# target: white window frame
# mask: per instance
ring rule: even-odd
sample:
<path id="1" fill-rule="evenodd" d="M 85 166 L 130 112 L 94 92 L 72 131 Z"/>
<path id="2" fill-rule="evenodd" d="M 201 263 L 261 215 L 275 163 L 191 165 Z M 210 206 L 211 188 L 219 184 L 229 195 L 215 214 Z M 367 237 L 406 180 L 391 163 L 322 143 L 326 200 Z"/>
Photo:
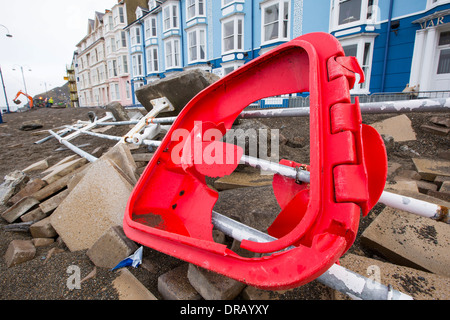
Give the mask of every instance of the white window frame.
<path id="1" fill-rule="evenodd" d="M 357 45 L 357 52 L 356 57 L 360 65 L 364 72 L 365 76 L 365 82 L 359 85 L 359 78 L 358 74 L 354 87 L 350 89 L 351 94 L 363 94 L 370 93 L 370 84 L 372 68 L 373 59 L 374 43 L 375 36 L 358 36 L 356 37 L 351 37 L 340 39 L 339 40 L 342 46 L 345 47 L 353 45 Z M 364 62 L 364 54 L 366 50 L 366 44 L 369 44 L 370 46 L 367 53 L 366 60 Z"/>
<path id="2" fill-rule="evenodd" d="M 180 42 L 180 38 L 178 37 L 171 37 L 169 38 L 164 40 L 164 44 L 165 62 L 166 70 L 178 68 L 181 68 L 181 63 Z"/>
<path id="3" fill-rule="evenodd" d="M 133 72 L 133 76 L 136 77 L 140 77 L 144 76 L 143 65 L 143 55 L 139 53 L 132 56 Z"/>
<path id="4" fill-rule="evenodd" d="M 206 7 L 205 0 L 186 0 L 186 13 L 187 21 L 199 17 L 205 17 L 206 15 L 205 10 L 206 12 Z M 193 14 L 191 16 L 191 10 L 193 10 Z"/>
<path id="5" fill-rule="evenodd" d="M 233 61 L 231 62 L 223 63 L 222 66 L 222 76 L 224 76 L 228 74 L 237 69 L 243 65 L 244 65 L 244 62 Z M 228 72 L 224 71 L 227 69 L 233 69 Z"/>
<path id="6" fill-rule="evenodd" d="M 222 20 L 221 27 L 222 31 L 222 56 L 229 53 L 240 52 L 244 51 L 244 15 L 234 15 Z M 233 31 L 231 35 L 225 35 L 225 25 L 230 23 L 234 24 L 233 25 Z M 225 44 L 227 40 L 232 38 L 233 44 L 232 48 L 227 50 Z M 239 22 L 241 27 L 241 34 L 238 33 L 239 29 Z"/>
<path id="7" fill-rule="evenodd" d="M 348 23 L 339 24 L 339 20 L 341 4 L 351 1 L 356 1 L 354 0 L 331 0 L 330 25 L 330 31 L 345 29 L 365 24 L 375 24 L 377 21 L 377 17 L 379 13 L 378 2 L 380 0 L 361 0 L 361 9 L 359 19 Z M 371 9 L 371 18 L 367 17 Z"/>
<path id="8" fill-rule="evenodd" d="M 150 46 L 146 48 L 147 68 L 147 74 L 155 73 L 159 72 L 159 50 L 158 46 Z"/>
<path id="9" fill-rule="evenodd" d="M 231 4 L 237 1 L 235 0 L 221 0 L 221 4 L 222 8 Z"/>
<path id="10" fill-rule="evenodd" d="M 157 20 L 156 16 L 151 16 L 147 18 L 146 18 L 144 23 L 145 27 L 145 39 L 153 38 L 157 37 Z"/>
<path id="11" fill-rule="evenodd" d="M 290 40 L 292 15 L 291 12 L 291 1 L 287 0 L 273 0 L 261 4 L 261 44 L 264 45 L 271 44 L 277 42 Z M 270 23 L 266 23 L 265 18 L 265 13 L 268 8 L 273 6 L 278 5 L 280 12 L 280 14 L 277 21 Z M 265 40 L 265 28 L 273 23 L 278 23 L 278 37 L 271 39 Z M 289 4 L 288 5 L 287 10 L 288 17 L 286 27 L 286 36 L 284 35 L 285 27 L 285 3 Z"/>
<path id="12" fill-rule="evenodd" d="M 131 36 L 131 45 L 139 45 L 142 43 L 141 36 L 141 30 L 140 26 L 135 26 L 130 30 Z"/>
<path id="13" fill-rule="evenodd" d="M 163 15 L 163 32 L 170 31 L 168 30 L 174 29 L 178 29 L 180 25 L 179 18 L 179 3 L 177 2 L 169 1 L 164 4 L 164 5 L 162 9 Z"/>
<path id="14" fill-rule="evenodd" d="M 192 63 L 205 62 L 207 58 L 206 47 L 206 26 L 198 26 L 187 30 L 188 63 L 190 64 Z M 203 58 L 201 56 L 203 51 Z"/>

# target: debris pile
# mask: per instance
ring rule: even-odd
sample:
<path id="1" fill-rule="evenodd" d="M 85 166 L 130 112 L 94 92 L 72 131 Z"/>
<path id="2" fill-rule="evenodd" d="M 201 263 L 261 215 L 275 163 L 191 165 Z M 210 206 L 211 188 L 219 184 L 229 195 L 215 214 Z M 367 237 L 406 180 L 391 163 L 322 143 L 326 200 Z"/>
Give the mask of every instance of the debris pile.
<path id="1" fill-rule="evenodd" d="M 122 227 L 124 213 L 130 194 L 152 157 L 156 143 L 146 145 L 143 141 L 159 141 L 163 134 L 159 131 L 154 135 L 143 138 L 139 146 L 122 139 L 109 150 L 97 149 L 90 155 L 96 160 L 90 161 L 77 154 L 69 156 L 51 166 L 43 159 L 6 175 L 0 187 L 0 203 L 8 208 L 0 214 L 7 223 L 2 227 L 5 231 L 27 233 L 30 239 L 11 240 L 4 257 L 8 269 L 36 258 L 36 248 L 59 243 L 70 252 L 84 251 L 96 268 L 113 269 L 142 247 L 126 237 Z M 368 216 L 370 223 L 357 240 L 362 246 L 348 252 L 340 261 L 341 266 L 418 299 L 450 299 L 450 260 L 447 253 L 450 246 L 448 215 L 450 192 L 450 160 L 423 158 L 421 150 L 401 148 L 418 139 L 408 116 L 403 114 L 372 124 L 385 138 L 389 159 L 388 181 L 385 190 L 440 205 L 447 220 L 438 221 L 379 204 Z M 126 268 L 120 268 L 115 282 L 117 290 L 123 289 L 120 299 L 144 299 L 153 300 L 157 297 L 170 300 L 229 300 L 237 298 L 252 300 L 291 299 L 350 299 L 316 281 L 286 292 L 260 290 L 191 264 L 181 262 L 168 272 L 157 274 L 152 266 L 159 262 L 146 260 L 146 247 L 139 266 L 157 278 L 157 291 L 140 281 Z M 228 176 L 210 181 L 209 185 L 221 193 L 215 209 L 239 221 L 264 232 L 280 208 L 272 196 L 272 175 L 260 175 L 257 170 L 241 169 Z M 109 106 L 110 115 L 100 120 L 93 119 L 92 124 L 109 121 L 133 121 L 137 125 L 146 116 L 129 111 L 125 114 L 120 105 Z M 213 235 L 216 242 L 224 244 L 241 255 L 251 257 L 254 253 L 243 251 L 238 241 L 215 229 Z M 441 136 L 449 128 L 448 117 L 440 118 L 436 116 L 430 119 L 431 125 L 419 126 L 423 131 Z M 303 141 L 288 138 L 292 143 L 283 143 L 283 148 L 299 149 Z M 86 134 L 86 125 L 81 131 L 69 130 L 57 134 Z M 400 161 L 408 151 L 412 165 L 406 166 Z M 95 277 L 95 271 L 88 277 Z"/>

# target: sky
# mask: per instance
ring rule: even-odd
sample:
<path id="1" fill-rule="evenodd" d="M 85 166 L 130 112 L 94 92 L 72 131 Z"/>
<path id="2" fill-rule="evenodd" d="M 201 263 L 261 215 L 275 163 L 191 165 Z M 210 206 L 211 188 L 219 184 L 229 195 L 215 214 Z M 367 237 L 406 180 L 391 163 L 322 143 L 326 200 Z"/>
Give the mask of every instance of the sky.
<path id="1" fill-rule="evenodd" d="M 0 64 L 9 105 L 11 112 L 19 106 L 12 102 L 19 90 L 25 91 L 25 86 L 29 95 L 33 96 L 63 85 L 66 83 L 66 65 L 70 64 L 77 44 L 87 33 L 88 19 L 94 19 L 95 11 L 103 12 L 107 9 L 111 9 L 118 0 L 79 0 L 75 1 L 63 0 L 16 0 L 12 1 L 0 0 Z M 6 107 L 6 102 L 4 92 L 0 81 L 0 107 Z M 28 101 L 22 94 L 18 99 L 22 101 L 19 107 Z M 7 33 L 11 34 L 13 38 L 5 37 Z M 25 84 L 22 77 L 21 66 L 24 74 Z"/>

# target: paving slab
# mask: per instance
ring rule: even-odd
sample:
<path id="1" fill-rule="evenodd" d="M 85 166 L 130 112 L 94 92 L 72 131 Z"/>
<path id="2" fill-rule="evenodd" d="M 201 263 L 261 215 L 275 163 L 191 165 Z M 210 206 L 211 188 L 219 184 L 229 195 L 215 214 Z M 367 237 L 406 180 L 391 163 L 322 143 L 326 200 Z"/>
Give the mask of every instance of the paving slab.
<path id="1" fill-rule="evenodd" d="M 11 206 L 23 198 L 30 196 L 34 195 L 33 194 L 41 189 L 47 185 L 47 183 L 46 182 L 38 178 L 28 182 L 22 189 L 7 201 L 7 204 Z"/>
<path id="2" fill-rule="evenodd" d="M 13 222 L 39 203 L 40 202 L 32 197 L 26 197 L 19 201 L 11 207 L 2 213 L 1 217 L 10 223 L 14 223 Z"/>
<path id="3" fill-rule="evenodd" d="M 202 268 L 192 264 L 189 264 L 188 271 L 188 278 L 190 283 L 201 296 L 206 300 L 231 300 L 237 297 L 246 286 L 246 284 L 239 282 L 235 280 L 211 271 Z"/>
<path id="4" fill-rule="evenodd" d="M 157 300 L 157 298 L 126 268 L 122 268 L 117 271 L 121 274 L 113 281 L 113 285 L 117 292 L 119 296 L 119 300 Z"/>
<path id="5" fill-rule="evenodd" d="M 118 143 L 104 154 L 100 159 L 108 159 L 118 166 L 120 170 L 118 171 L 125 175 L 123 176 L 128 179 L 133 186 L 137 181 L 135 174 L 136 170 L 136 164 L 131 153 L 129 148 L 126 144 L 122 143 Z"/>
<path id="6" fill-rule="evenodd" d="M 36 249 L 33 244 L 31 240 L 14 240 L 10 242 L 10 243 L 4 257 L 6 262 L 7 267 L 9 268 L 30 260 L 33 259 L 36 253 Z"/>
<path id="7" fill-rule="evenodd" d="M 48 168 L 49 166 L 48 161 L 45 159 L 42 160 L 37 162 L 30 165 L 24 169 L 23 168 L 22 172 L 27 173 L 29 173 L 38 171 L 42 171 Z"/>
<path id="8" fill-rule="evenodd" d="M 127 238 L 121 226 L 113 226 L 102 235 L 86 253 L 92 262 L 98 267 L 112 269 L 121 261 L 135 252 L 138 248 L 134 241 Z"/>
<path id="9" fill-rule="evenodd" d="M 69 189 L 65 189 L 47 200 L 39 204 L 39 206 L 43 213 L 47 215 L 52 211 L 58 207 L 65 198 L 69 195 L 70 191 Z"/>
<path id="10" fill-rule="evenodd" d="M 79 158 L 74 160 L 61 164 L 56 167 L 52 171 L 42 178 L 43 182 L 44 181 L 48 184 L 50 184 L 72 172 L 76 169 L 80 167 L 81 167 L 87 163 L 87 160 L 83 158 Z"/>
<path id="11" fill-rule="evenodd" d="M 122 226 L 124 214 L 127 202 L 132 190 L 132 186 L 121 176 L 110 162 L 106 160 L 99 159 L 90 166 L 86 174 L 66 198 L 58 207 L 51 216 L 51 222 L 53 226 L 67 246 L 72 251 L 88 249 L 110 228 L 117 225 Z"/>
<path id="12" fill-rule="evenodd" d="M 417 158 L 413 158 L 412 160 L 418 172 L 424 180 L 430 181 L 434 181 L 437 176 L 450 176 L 450 161 L 440 160 L 435 159 Z"/>
<path id="13" fill-rule="evenodd" d="M 406 212 L 388 207 L 386 207 L 361 235 L 361 244 L 377 252 L 393 263 L 431 272 L 445 276 L 450 277 L 450 255 L 448 254 L 450 247 L 450 225 Z"/>
<path id="14" fill-rule="evenodd" d="M 30 226 L 30 232 L 33 238 L 52 238 L 58 235 L 52 225 L 50 219 L 50 217 L 46 217 Z"/>
<path id="15" fill-rule="evenodd" d="M 185 263 L 178 267 L 177 267 L 158 277 L 158 290 L 165 300 L 201 300 L 202 297 L 195 289 L 190 283 L 187 277 L 188 270 L 189 264 Z"/>
<path id="16" fill-rule="evenodd" d="M 386 119 L 380 122 L 372 123 L 371 126 L 377 130 L 380 134 L 389 135 L 393 137 L 396 142 L 402 142 L 407 141 L 416 140 L 416 134 L 412 126 L 411 120 L 407 117 L 409 116 L 403 114 L 401 115 Z"/>
<path id="17" fill-rule="evenodd" d="M 341 265 L 346 268 L 368 278 L 381 283 L 386 286 L 391 285 L 394 289 L 402 292 L 412 297 L 416 300 L 450 300 L 450 278 L 411 268 L 397 265 L 348 253 L 339 260 Z M 337 299 L 349 299 L 348 297 L 340 293 L 336 292 Z"/>

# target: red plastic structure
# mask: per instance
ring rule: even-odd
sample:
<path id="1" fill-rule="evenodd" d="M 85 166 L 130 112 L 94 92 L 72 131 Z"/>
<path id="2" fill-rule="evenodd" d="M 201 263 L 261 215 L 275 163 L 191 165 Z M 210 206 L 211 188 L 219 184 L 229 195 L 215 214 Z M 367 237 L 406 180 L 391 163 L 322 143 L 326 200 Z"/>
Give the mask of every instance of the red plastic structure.
<path id="1" fill-rule="evenodd" d="M 129 238 L 151 248 L 256 287 L 277 290 L 297 287 L 315 279 L 333 265 L 352 244 L 357 233 L 361 211 L 365 216 L 377 202 L 383 190 L 386 179 L 387 159 L 383 141 L 375 129 L 362 124 L 358 101 L 351 103 L 349 88 L 353 87 L 357 73 L 364 82 L 364 74 L 355 58 L 345 56 L 342 47 L 334 37 L 325 33 L 313 33 L 302 36 L 282 45 L 236 70 L 202 91 L 189 102 L 181 112 L 145 170 L 130 196 L 124 219 L 124 231 Z M 266 97 L 299 92 L 310 92 L 310 184 L 301 183 L 275 174 L 273 184 L 274 192 L 282 210 L 268 230 L 277 240 L 265 244 L 245 240 L 240 243 L 243 248 L 259 253 L 273 253 L 257 258 L 244 258 L 213 240 L 211 217 L 212 210 L 219 196 L 206 185 L 205 176 L 224 176 L 234 171 L 243 152 L 241 148 L 217 140 L 230 129 L 235 119 L 250 103 Z M 294 167 L 302 165 L 283 159 L 282 164 Z"/>

